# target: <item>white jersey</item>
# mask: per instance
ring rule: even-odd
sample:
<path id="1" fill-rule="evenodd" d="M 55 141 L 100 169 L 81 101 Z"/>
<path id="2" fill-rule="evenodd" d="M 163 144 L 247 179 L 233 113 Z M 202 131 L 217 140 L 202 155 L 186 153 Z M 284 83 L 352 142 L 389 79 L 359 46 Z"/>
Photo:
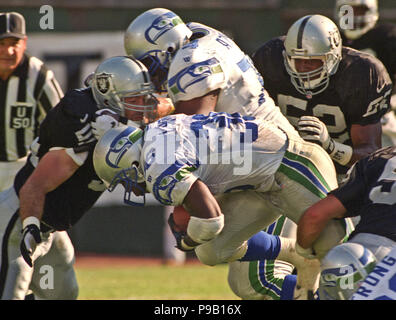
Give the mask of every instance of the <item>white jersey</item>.
<path id="1" fill-rule="evenodd" d="M 287 135 L 273 123 L 238 114 L 231 115 L 224 113 L 211 113 L 207 115 L 199 115 L 187 116 L 183 114 L 174 115 L 162 118 L 148 126 L 145 131 L 143 149 L 140 161 L 144 164 L 143 168 L 148 191 L 152 193 L 158 201 L 165 205 L 181 205 L 191 186 L 198 179 L 202 180 L 214 195 L 234 191 L 250 189 L 264 192 L 270 190 L 274 187 L 274 174 L 278 170 L 287 147 Z"/>
<path id="2" fill-rule="evenodd" d="M 352 294 L 351 300 L 396 300 L 396 248 L 394 248 L 377 264 L 372 272 L 366 277 L 364 281 L 353 295 Z"/>
<path id="3" fill-rule="evenodd" d="M 237 112 L 243 115 L 248 115 L 274 121 L 290 130 L 294 130 L 275 104 L 273 100 L 264 89 L 262 77 L 253 64 L 249 56 L 244 53 L 229 37 L 214 29 L 198 23 L 189 23 L 188 27 L 193 31 L 193 37 L 191 41 L 178 50 L 170 65 L 168 76 L 168 93 L 174 104 L 180 101 L 186 101 L 203 96 L 212 91 L 220 89 L 217 103 L 215 108 L 215 112 L 226 112 L 230 114 Z M 194 39 L 194 34 L 202 37 Z"/>

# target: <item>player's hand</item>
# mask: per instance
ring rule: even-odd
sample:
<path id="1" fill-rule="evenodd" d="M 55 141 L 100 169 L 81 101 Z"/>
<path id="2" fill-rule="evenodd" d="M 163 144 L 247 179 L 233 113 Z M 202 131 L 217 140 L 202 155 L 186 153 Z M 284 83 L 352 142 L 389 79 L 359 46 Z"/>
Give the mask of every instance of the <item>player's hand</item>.
<path id="1" fill-rule="evenodd" d="M 168 224 L 172 232 L 172 233 L 176 240 L 176 248 L 177 248 L 182 251 L 186 252 L 191 251 L 195 249 L 195 247 L 191 247 L 187 245 L 184 241 L 187 235 L 186 232 L 181 230 L 176 224 L 173 217 L 173 213 L 171 213 L 168 219 Z"/>
<path id="2" fill-rule="evenodd" d="M 32 260 L 32 256 L 36 248 L 37 244 L 41 243 L 41 238 L 39 226 L 39 221 L 38 222 L 28 224 L 23 228 L 22 233 L 23 233 L 22 240 L 20 244 L 20 249 L 22 256 L 28 265 L 31 267 L 33 266 Z"/>
<path id="3" fill-rule="evenodd" d="M 119 125 L 118 124 L 119 115 L 113 111 L 109 109 L 100 109 L 95 113 L 95 117 L 94 121 L 91 122 L 92 131 L 96 139 L 99 140 L 105 133 L 106 132 L 112 128 L 113 128 Z"/>
<path id="4" fill-rule="evenodd" d="M 296 241 L 296 252 L 300 255 L 307 259 L 317 259 L 317 257 L 313 248 L 312 247 L 306 248 L 301 247 Z"/>
<path id="5" fill-rule="evenodd" d="M 330 155 L 334 149 L 334 142 L 329 135 L 328 131 L 325 124 L 317 118 L 312 116 L 302 116 L 297 123 L 298 127 L 298 131 L 300 135 L 303 139 L 307 141 L 316 143 L 323 147 Z"/>

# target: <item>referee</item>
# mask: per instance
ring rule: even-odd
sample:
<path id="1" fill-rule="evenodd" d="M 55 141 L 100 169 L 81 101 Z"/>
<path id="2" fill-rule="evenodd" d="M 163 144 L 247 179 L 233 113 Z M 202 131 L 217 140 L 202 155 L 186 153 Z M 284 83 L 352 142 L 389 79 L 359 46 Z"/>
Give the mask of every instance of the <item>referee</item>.
<path id="1" fill-rule="evenodd" d="M 49 109 L 57 104 L 63 95 L 62 91 L 52 72 L 38 58 L 25 54 L 27 38 L 24 18 L 21 14 L 14 12 L 0 13 L 0 192 L 12 186 L 14 177 L 18 171 L 25 163 L 30 144 L 38 134 L 38 127 Z"/>

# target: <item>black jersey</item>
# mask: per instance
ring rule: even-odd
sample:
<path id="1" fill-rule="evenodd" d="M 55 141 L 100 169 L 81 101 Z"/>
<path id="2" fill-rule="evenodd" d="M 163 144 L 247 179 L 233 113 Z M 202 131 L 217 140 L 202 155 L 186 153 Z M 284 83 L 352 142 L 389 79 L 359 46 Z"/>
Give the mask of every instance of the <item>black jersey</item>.
<path id="1" fill-rule="evenodd" d="M 396 24 L 387 23 L 376 26 L 360 37 L 354 40 L 348 39 L 342 33 L 343 44 L 349 47 L 370 53 L 379 59 L 385 66 L 396 87 Z"/>
<path id="2" fill-rule="evenodd" d="M 52 147 L 73 148 L 75 153 L 89 151 L 88 158 L 67 181 L 51 192 L 46 195 L 45 205 L 42 220 L 46 224 L 56 230 L 66 230 L 76 223 L 86 211 L 90 209 L 105 189 L 103 182 L 99 178 L 94 171 L 92 156 L 96 141 L 92 133 L 90 123 L 94 118 L 95 113 L 98 109 L 90 88 L 77 90 L 72 90 L 67 93 L 57 106 L 50 110 L 41 125 L 38 140 L 38 149 L 34 148 L 37 154 L 32 154 L 26 164 L 18 173 L 15 179 L 14 185 L 17 193 L 33 171 L 36 155 L 40 160 Z"/>
<path id="3" fill-rule="evenodd" d="M 342 52 L 342 59 L 335 74 L 331 76 L 328 87 L 324 91 L 309 98 L 297 91 L 293 85 L 284 65 L 283 53 L 284 47 L 284 37 L 278 37 L 267 42 L 254 53 L 253 61 L 264 80 L 264 87 L 293 126 L 297 127 L 298 118 L 305 115 L 315 116 L 325 123 L 330 135 L 335 141 L 352 146 L 350 131 L 352 124 L 366 125 L 380 122 L 381 117 L 389 110 L 391 88 L 392 84 L 389 76 L 383 64 L 377 59 L 372 56 L 344 46 Z M 345 173 L 348 169 L 334 162 L 338 173 Z"/>
<path id="4" fill-rule="evenodd" d="M 349 216 L 360 216 L 361 219 L 351 237 L 358 233 L 371 233 L 387 237 L 396 242 L 396 147 L 386 147 L 375 152 L 369 156 L 362 159 L 355 163 L 344 182 L 336 189 L 329 193 L 333 195 L 339 199 L 347 210 Z"/>

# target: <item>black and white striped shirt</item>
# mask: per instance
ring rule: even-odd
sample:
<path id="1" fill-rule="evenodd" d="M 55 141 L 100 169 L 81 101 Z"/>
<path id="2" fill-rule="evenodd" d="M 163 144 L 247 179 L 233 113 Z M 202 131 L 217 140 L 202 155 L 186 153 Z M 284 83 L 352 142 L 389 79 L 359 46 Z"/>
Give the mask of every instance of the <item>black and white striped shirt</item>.
<path id="1" fill-rule="evenodd" d="M 5 162 L 14 161 L 25 156 L 29 150 L 29 146 L 38 134 L 39 125 L 46 115 L 47 111 L 57 104 L 63 95 L 63 93 L 52 71 L 47 69 L 43 62 L 35 57 L 25 54 L 21 62 L 10 77 L 4 81 L 0 79 L 0 161 Z"/>

